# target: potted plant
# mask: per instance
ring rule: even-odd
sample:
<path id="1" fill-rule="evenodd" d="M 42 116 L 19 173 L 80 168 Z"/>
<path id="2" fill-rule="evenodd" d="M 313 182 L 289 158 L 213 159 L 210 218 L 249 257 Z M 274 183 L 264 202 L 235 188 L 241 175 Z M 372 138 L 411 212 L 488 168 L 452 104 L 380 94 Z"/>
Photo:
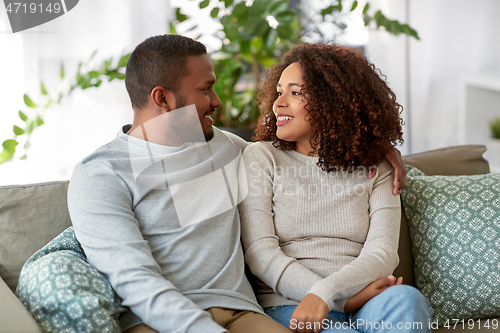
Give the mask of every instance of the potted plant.
<path id="1" fill-rule="evenodd" d="M 489 162 L 492 168 L 496 171 L 500 170 L 500 116 L 494 118 L 489 121 L 490 132 L 491 136 L 488 145 L 488 149 Z"/>
<path id="2" fill-rule="evenodd" d="M 343 8 L 342 0 L 334 0 L 332 3 L 312 14 L 307 14 L 296 5 L 292 6 L 289 0 L 263 0 L 245 1 L 223 0 L 204 0 L 199 3 L 200 10 L 213 5 L 210 16 L 219 19 L 222 25 L 221 37 L 223 44 L 219 52 L 211 54 L 217 79 L 214 89 L 218 94 L 222 104 L 220 110 L 215 113 L 214 120 L 215 125 L 235 132 L 249 141 L 259 113 L 256 96 L 259 90 L 263 69 L 272 65 L 294 44 L 301 40 L 304 35 L 315 35 L 321 38 L 321 32 L 316 28 L 318 24 L 329 22 L 338 27 L 341 31 L 347 27 L 342 21 L 342 16 L 355 10 L 359 1 L 353 1 L 348 9 Z M 44 113 L 52 106 L 71 94 L 74 89 L 98 88 L 103 80 L 124 79 L 124 69 L 130 55 L 126 54 L 117 59 L 108 59 L 95 68 L 87 68 L 88 61 L 80 63 L 76 77 L 70 78 L 65 75 L 62 66 L 60 74 L 62 83 L 52 90 L 48 89 L 41 83 L 42 98 L 35 103 L 28 95 L 24 95 L 24 100 L 29 112 L 20 111 L 19 116 L 25 127 L 14 126 L 12 138 L 4 141 L 2 145 L 3 149 L 0 153 L 0 164 L 12 159 L 20 142 L 24 141 L 24 150 L 28 150 L 31 134 L 35 129 L 43 124 Z M 371 26 L 384 29 L 395 36 L 401 33 L 419 39 L 417 32 L 409 26 L 387 18 L 378 10 L 373 16 L 369 14 L 370 4 L 366 3 L 362 11 L 365 26 Z M 176 33 L 175 26 L 190 18 L 175 7 L 176 21 L 171 24 L 171 33 Z M 238 132 L 242 128 L 246 133 Z M 27 158 L 24 154 L 21 159 Z"/>
<path id="3" fill-rule="evenodd" d="M 302 10 L 297 1 L 293 6 L 289 0 L 254 0 L 250 5 L 248 1 L 235 2 L 231 0 L 204 0 L 199 4 L 200 10 L 210 5 L 215 5 L 210 13 L 213 19 L 219 17 L 222 27 L 222 48 L 211 56 L 214 61 L 214 70 L 218 80 L 214 87 L 223 105 L 214 116 L 214 124 L 237 134 L 250 142 L 257 119 L 260 114 L 257 98 L 264 68 L 270 67 L 280 59 L 284 53 L 305 36 L 322 38 L 324 34 L 317 28 L 321 23 L 330 22 L 341 32 L 347 27 L 342 18 L 357 9 L 358 1 L 351 2 L 350 8 L 343 8 L 342 0 L 338 0 L 311 15 Z M 383 27 L 388 32 L 395 35 L 402 33 L 419 39 L 417 32 L 406 24 L 402 24 L 395 20 L 390 20 L 378 10 L 372 17 L 368 12 L 370 6 L 367 2 L 362 11 L 365 26 L 375 25 L 377 29 Z M 170 27 L 175 33 L 175 25 L 190 18 L 177 9 L 176 22 Z M 228 14 L 220 16 L 221 9 Z"/>

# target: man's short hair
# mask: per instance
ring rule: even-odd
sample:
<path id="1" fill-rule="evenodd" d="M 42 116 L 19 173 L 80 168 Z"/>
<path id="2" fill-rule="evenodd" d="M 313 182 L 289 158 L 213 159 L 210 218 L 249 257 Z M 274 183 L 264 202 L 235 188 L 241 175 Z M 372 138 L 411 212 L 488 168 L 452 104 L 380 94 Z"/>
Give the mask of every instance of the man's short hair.
<path id="1" fill-rule="evenodd" d="M 203 44 L 190 38 L 182 36 L 166 34 L 152 37 L 147 39 L 136 47 L 129 59 L 126 67 L 125 78 L 125 85 L 131 100 L 131 103 L 134 108 L 142 108 L 147 104 L 152 89 L 157 86 L 161 86 L 176 93 L 180 87 L 180 82 L 181 78 L 187 75 L 186 58 L 190 56 L 199 56 L 207 53 L 206 48 Z"/>

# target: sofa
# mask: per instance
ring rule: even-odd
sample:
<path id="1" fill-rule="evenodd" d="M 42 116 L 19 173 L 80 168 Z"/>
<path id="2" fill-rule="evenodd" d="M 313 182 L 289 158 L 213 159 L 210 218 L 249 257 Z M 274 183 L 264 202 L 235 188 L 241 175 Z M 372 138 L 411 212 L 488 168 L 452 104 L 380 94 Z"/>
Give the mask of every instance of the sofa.
<path id="1" fill-rule="evenodd" d="M 68 186 L 68 181 L 59 181 L 46 183 L 0 187 L 0 333 L 29 333 L 41 332 L 36 322 L 14 293 L 16 288 L 21 268 L 30 256 L 71 225 L 66 202 L 66 194 Z M 405 164 L 414 166 L 427 175 L 466 175 L 485 174 L 489 173 L 489 164 L 481 155 L 486 151 L 485 146 L 473 145 L 451 147 L 403 157 Z M 405 284 L 414 285 L 415 281 L 410 233 L 403 205 L 401 220 L 401 230 L 399 250 L 400 264 L 396 269 L 394 275 L 403 277 Z M 483 327 L 470 329 L 458 327 L 441 327 L 433 332 L 473 332 L 496 331 Z"/>

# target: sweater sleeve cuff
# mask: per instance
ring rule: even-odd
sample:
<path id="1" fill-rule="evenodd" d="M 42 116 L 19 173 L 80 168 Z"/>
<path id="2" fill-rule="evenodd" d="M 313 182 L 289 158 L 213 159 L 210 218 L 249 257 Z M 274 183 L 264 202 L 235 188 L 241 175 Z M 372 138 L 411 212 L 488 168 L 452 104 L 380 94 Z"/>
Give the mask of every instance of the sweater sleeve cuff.
<path id="1" fill-rule="evenodd" d="M 314 294 L 322 299 L 328 306 L 332 310 L 340 312 L 343 312 L 343 307 L 346 301 L 340 300 L 334 300 L 334 294 L 335 292 L 331 285 L 324 283 L 324 279 L 314 284 L 314 286 L 310 289 L 308 293 Z M 339 302 L 343 303 L 340 308 L 338 304 Z"/>

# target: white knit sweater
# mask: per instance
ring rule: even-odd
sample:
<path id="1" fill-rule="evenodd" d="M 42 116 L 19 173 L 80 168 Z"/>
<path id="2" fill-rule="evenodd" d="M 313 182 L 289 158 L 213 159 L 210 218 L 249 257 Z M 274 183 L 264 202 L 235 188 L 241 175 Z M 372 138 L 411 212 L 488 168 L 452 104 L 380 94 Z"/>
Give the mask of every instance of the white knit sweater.
<path id="1" fill-rule="evenodd" d="M 399 261 L 397 253 L 400 223 L 400 197 L 392 195 L 393 181 L 392 167 L 386 160 L 378 165 L 376 176 L 369 180 L 366 167 L 355 168 L 354 172 L 341 171 L 326 173 L 317 166 L 318 158 L 304 155 L 294 151 L 283 151 L 274 147 L 268 142 L 251 144 L 244 152 L 244 161 L 247 172 L 248 196 L 240 205 L 242 236 L 246 262 L 257 279 L 256 294 L 262 307 L 298 304 L 309 292 L 319 296 L 335 311 L 342 311 L 347 298 L 357 293 L 369 283 L 392 273 Z"/>

